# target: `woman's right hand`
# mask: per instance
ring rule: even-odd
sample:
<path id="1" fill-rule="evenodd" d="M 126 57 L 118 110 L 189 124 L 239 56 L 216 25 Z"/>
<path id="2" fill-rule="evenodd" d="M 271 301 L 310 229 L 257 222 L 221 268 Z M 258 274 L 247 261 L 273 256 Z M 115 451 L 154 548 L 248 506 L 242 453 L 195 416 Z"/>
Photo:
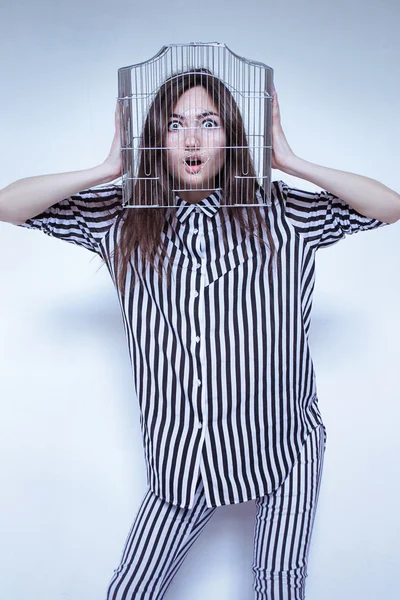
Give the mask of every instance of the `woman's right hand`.
<path id="1" fill-rule="evenodd" d="M 121 176 L 122 172 L 121 142 L 120 139 L 120 114 L 118 102 L 117 103 L 115 113 L 115 131 L 114 136 L 110 150 L 109 154 L 104 163 L 110 170 L 110 174 L 112 175 L 112 179 L 115 179 Z"/>

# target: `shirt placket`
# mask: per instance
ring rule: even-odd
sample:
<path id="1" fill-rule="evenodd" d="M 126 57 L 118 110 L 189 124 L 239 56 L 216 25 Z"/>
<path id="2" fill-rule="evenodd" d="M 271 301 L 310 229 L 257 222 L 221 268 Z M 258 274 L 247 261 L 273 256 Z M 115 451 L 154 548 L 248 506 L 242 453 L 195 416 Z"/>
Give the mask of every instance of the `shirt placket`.
<path id="1" fill-rule="evenodd" d="M 193 233 L 195 237 L 193 262 L 192 263 L 192 268 L 195 273 L 194 280 L 194 294 L 193 314 L 194 326 L 192 342 L 192 348 L 195 364 L 195 371 L 197 375 L 196 413 L 198 430 L 202 430 L 202 438 L 205 434 L 205 428 L 208 422 L 207 413 L 208 408 L 206 394 L 206 379 L 207 375 L 205 355 L 205 344 L 204 336 L 206 331 L 205 312 L 205 301 L 204 297 L 205 285 L 206 263 L 205 234 L 204 230 L 206 218 L 200 208 L 196 208 Z"/>

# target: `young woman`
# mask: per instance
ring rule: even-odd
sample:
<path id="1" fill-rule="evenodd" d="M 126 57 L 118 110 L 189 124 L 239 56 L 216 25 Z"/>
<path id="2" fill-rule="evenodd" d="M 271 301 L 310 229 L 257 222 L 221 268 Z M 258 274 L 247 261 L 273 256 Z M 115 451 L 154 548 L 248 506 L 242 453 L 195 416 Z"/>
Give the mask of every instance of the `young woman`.
<path id="1" fill-rule="evenodd" d="M 262 200 L 263 190 L 239 175 L 253 171 L 242 120 L 231 95 L 219 80 L 203 70 L 168 80 L 160 89 L 147 116 L 143 134 L 139 174 L 145 175 L 135 186 L 132 199 L 147 202 L 169 198 L 177 188 L 176 209 L 122 209 L 120 186 L 106 185 L 121 174 L 119 119 L 109 156 L 102 165 L 84 171 L 24 179 L 12 184 L 0 192 L 0 219 L 36 229 L 97 252 L 105 261 L 119 293 L 140 409 L 149 488 L 127 538 L 120 565 L 115 571 L 108 590 L 107 600 L 162 599 L 189 549 L 219 505 L 255 500 L 257 506 L 253 564 L 255 599 L 293 600 L 304 599 L 308 553 L 320 482 L 326 434 L 319 413 L 308 338 L 314 281 L 314 253 L 357 231 L 371 229 L 400 219 L 400 196 L 375 180 L 306 162 L 293 153 L 283 133 L 277 96 L 273 100 L 273 167 L 311 182 L 327 191 L 312 193 L 291 188 L 281 181 L 272 182 L 271 205 L 240 209 L 224 206 L 227 198 L 249 204 Z"/>

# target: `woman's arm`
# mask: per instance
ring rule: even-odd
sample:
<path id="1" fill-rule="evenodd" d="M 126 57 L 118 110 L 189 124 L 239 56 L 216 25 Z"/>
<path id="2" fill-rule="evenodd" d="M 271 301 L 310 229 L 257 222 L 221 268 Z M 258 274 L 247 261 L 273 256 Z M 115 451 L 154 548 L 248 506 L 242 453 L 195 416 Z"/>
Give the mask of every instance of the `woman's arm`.
<path id="1" fill-rule="evenodd" d="M 362 215 L 387 223 L 392 223 L 400 219 L 400 195 L 376 180 L 367 177 L 314 164 L 300 158 L 293 153 L 287 141 L 282 128 L 280 112 L 277 95 L 275 90 L 273 102 L 273 148 L 272 167 L 280 170 L 286 173 L 306 180 L 333 194 L 343 200 Z"/>
<path id="2" fill-rule="evenodd" d="M 46 175 L 21 179 L 0 190 L 0 221 L 19 224 L 41 213 L 54 204 L 79 192 L 94 186 L 109 182 L 120 176 L 121 172 L 120 139 L 120 130 L 118 110 L 115 112 L 115 133 L 110 152 L 106 160 L 100 165 L 89 169 L 66 173 Z"/>

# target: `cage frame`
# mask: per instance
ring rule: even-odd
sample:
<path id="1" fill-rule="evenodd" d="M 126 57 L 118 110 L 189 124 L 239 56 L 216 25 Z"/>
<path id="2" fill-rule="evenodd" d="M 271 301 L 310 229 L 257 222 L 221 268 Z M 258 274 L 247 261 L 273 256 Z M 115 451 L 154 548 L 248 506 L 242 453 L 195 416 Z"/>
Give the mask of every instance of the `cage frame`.
<path id="1" fill-rule="evenodd" d="M 256 163 L 257 183 L 256 187 L 262 192 L 255 195 L 255 204 L 243 203 L 229 203 L 229 199 L 224 198 L 224 203 L 228 206 L 247 207 L 264 205 L 269 206 L 271 201 L 272 135 L 273 69 L 264 63 L 245 58 L 232 51 L 225 43 L 215 42 L 191 42 L 189 43 L 174 43 L 165 45 L 153 56 L 147 60 L 118 69 L 118 107 L 121 126 L 122 186 L 122 200 L 124 208 L 158 208 L 177 207 L 176 198 L 180 191 L 190 191 L 190 187 L 184 190 L 174 189 L 174 202 L 166 204 L 160 202 L 144 204 L 132 202 L 134 185 L 140 180 L 151 181 L 160 177 L 152 177 L 138 178 L 138 168 L 141 152 L 147 148 L 140 145 L 144 123 L 133 123 L 133 101 L 139 102 L 147 97 L 147 111 L 160 88 L 167 78 L 165 76 L 155 89 L 141 93 L 133 88 L 133 72 L 139 72 L 143 69 L 155 68 L 156 62 L 168 59 L 168 54 L 179 49 L 186 51 L 189 61 L 200 53 L 201 49 L 211 49 L 212 52 L 221 51 L 225 52 L 229 60 L 235 60 L 239 64 L 264 72 L 263 83 L 263 96 L 259 98 L 263 103 L 263 117 L 260 117 L 262 132 L 257 134 L 264 142 L 258 146 L 247 144 L 246 148 L 253 151 L 252 161 Z M 219 78 L 232 95 L 240 95 L 244 98 L 251 98 L 251 90 L 238 90 L 233 88 L 220 73 L 214 74 L 214 70 L 210 69 L 213 77 Z M 257 147 L 262 158 L 255 161 L 254 156 L 254 151 Z M 256 135 L 245 128 L 247 139 Z M 204 67 L 202 65 L 191 65 L 188 70 Z M 171 73 L 167 72 L 169 77 L 174 75 L 171 56 Z M 165 150 L 169 148 L 162 146 L 156 149 Z M 146 110 L 142 111 L 142 117 L 145 118 Z M 177 78 L 181 75 L 178 71 Z M 139 112 L 136 106 L 137 116 Z M 148 101 L 149 96 L 153 99 Z M 236 146 L 231 148 L 240 148 Z"/>

